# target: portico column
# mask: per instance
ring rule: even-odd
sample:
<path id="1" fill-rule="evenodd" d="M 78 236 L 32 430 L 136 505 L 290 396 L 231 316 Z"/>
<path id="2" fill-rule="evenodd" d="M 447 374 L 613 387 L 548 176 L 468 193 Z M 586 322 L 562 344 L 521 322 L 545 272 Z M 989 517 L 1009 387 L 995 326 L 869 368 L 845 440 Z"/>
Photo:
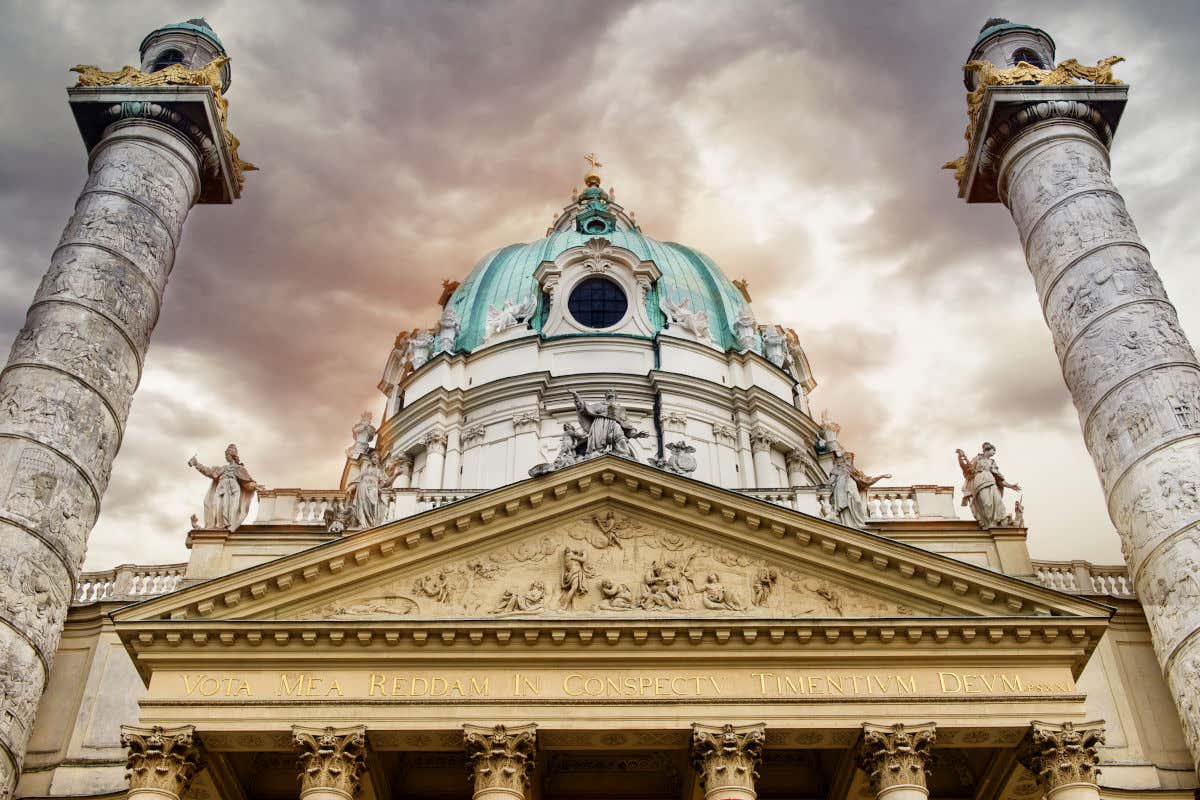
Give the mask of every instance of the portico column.
<path id="1" fill-rule="evenodd" d="M 199 752 L 194 742 L 194 727 L 189 725 L 167 728 L 160 726 L 145 727 L 122 725 L 121 730 L 121 743 L 127 750 L 127 767 L 126 776 L 129 786 L 127 797 L 133 800 L 179 800 L 187 789 L 192 778 L 200 768 Z"/>
<path id="2" fill-rule="evenodd" d="M 1060 724 L 1033 721 L 1028 733 L 1018 749 L 1018 761 L 1035 776 L 1046 800 L 1098 800 L 1099 792 L 1097 783 L 1098 747 L 1104 744 L 1104 723 L 1100 721 L 1078 724 L 1068 722 Z"/>
<path id="3" fill-rule="evenodd" d="M 1089 450 L 1107 500 L 1107 510 L 1121 538 L 1123 553 L 1149 622 L 1155 650 L 1177 705 L 1194 761 L 1200 763 L 1200 657 L 1200 604 L 1187 600 L 1200 558 L 1200 366 L 1110 172 L 1109 147 L 1128 92 L 1124 85 L 1089 86 L 989 86 L 982 102 L 979 125 L 965 161 L 960 194 L 970 201 L 1001 200 L 1010 210 Z"/>
<path id="4" fill-rule="evenodd" d="M 692 760 L 706 800 L 756 800 L 755 780 L 758 776 L 757 767 L 761 762 L 765 736 L 765 724 L 712 726 L 695 723 L 693 727 L 692 746 Z"/>
<path id="5" fill-rule="evenodd" d="M 361 776 L 366 767 L 366 727 L 361 725 L 345 728 L 292 726 L 293 742 L 298 754 L 300 789 L 300 800 L 351 800 L 357 793 Z"/>
<path id="6" fill-rule="evenodd" d="M 934 724 L 908 725 L 900 724 L 884 725 L 863 723 L 863 736 L 858 756 L 859 766 L 869 777 L 871 790 L 878 800 L 926 800 L 929 796 L 927 777 L 932 765 L 932 749 L 936 733 Z"/>
<path id="7" fill-rule="evenodd" d="M 133 79 L 82 67 L 79 85 L 68 90 L 70 105 L 89 152 L 88 175 L 0 375 L 0 565 L 0 692 L 0 798 L 13 789 L 98 509 L 107 486 L 188 213 L 195 203 L 232 202 L 240 190 L 240 167 L 221 122 L 226 101 L 212 85 L 164 86 L 155 75 L 142 75 L 137 86 L 119 85 Z M 179 64 L 195 79 L 220 68 L 200 69 L 205 62 Z"/>
<path id="8" fill-rule="evenodd" d="M 473 800 L 524 800 L 535 763 L 536 739 L 536 724 L 513 726 L 496 725 L 492 727 L 463 724 L 464 744 L 473 782 Z"/>
<path id="9" fill-rule="evenodd" d="M 759 488 L 770 488 L 778 484 L 777 472 L 771 461 L 771 451 L 776 438 L 764 428 L 756 426 L 750 432 L 750 439 L 755 475 L 754 487 Z"/>
<path id="10" fill-rule="evenodd" d="M 426 459 L 421 481 L 422 489 L 439 489 L 443 487 L 443 473 L 447 441 L 447 434 L 439 428 L 427 433 L 423 440 L 426 448 Z"/>

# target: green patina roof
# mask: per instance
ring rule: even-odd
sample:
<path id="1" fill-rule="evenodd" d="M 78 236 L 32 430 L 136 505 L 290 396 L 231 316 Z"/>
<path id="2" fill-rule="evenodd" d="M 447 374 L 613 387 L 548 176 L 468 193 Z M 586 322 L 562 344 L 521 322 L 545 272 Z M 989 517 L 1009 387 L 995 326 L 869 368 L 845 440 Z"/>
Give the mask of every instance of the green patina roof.
<path id="1" fill-rule="evenodd" d="M 998 18 L 989 21 L 980 31 L 976 41 L 976 46 L 985 39 L 998 32 L 1006 30 L 1030 30 L 1041 34 L 1051 41 L 1053 48 L 1053 40 L 1048 33 L 1041 29 L 1030 25 L 1019 23 L 1014 23 L 1008 20 Z"/>
<path id="2" fill-rule="evenodd" d="M 214 42 L 224 53 L 225 49 L 220 39 L 204 18 L 195 18 L 188 20 L 162 26 L 146 36 L 142 41 L 139 47 L 139 52 L 143 52 L 147 42 L 154 34 L 168 30 L 185 30 L 197 33 Z"/>
<path id="3" fill-rule="evenodd" d="M 620 230 L 604 235 L 614 246 L 626 248 L 643 260 L 653 261 L 663 273 L 655 290 L 647 293 L 647 312 L 657 331 L 665 327 L 667 319 L 658 305 L 663 294 L 675 304 L 689 298 L 692 310 L 707 312 L 714 341 L 725 350 L 736 349 L 733 325 L 743 301 L 741 294 L 711 259 L 698 251 L 679 244 L 651 239 L 634 230 Z M 449 301 L 458 315 L 462 326 L 457 341 L 456 350 L 471 351 L 483 344 L 488 306 L 501 308 L 506 297 L 518 301 L 529 298 L 536 290 L 534 271 L 543 261 L 552 261 L 566 250 L 585 244 L 592 236 L 576 232 L 560 232 L 534 242 L 511 245 L 489 253 L 475 267 Z M 534 327 L 539 330 L 544 316 L 540 310 L 534 317 Z"/>

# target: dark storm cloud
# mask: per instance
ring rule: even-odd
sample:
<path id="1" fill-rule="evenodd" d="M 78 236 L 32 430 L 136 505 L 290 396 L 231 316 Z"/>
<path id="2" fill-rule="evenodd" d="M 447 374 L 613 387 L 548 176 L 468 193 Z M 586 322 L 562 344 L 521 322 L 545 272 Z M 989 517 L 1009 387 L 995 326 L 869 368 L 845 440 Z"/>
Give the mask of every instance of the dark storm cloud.
<path id="1" fill-rule="evenodd" d="M 62 94 L 74 63 L 132 64 L 140 37 L 162 23 L 206 15 L 233 55 L 230 123 L 243 142 L 242 154 L 259 165 L 236 206 L 193 209 L 88 563 L 181 558 L 182 530 L 204 487 L 182 464 L 194 449 L 211 461 L 234 439 L 256 478 L 269 485 L 333 486 L 350 426 L 361 410 L 381 407 L 374 385 L 396 331 L 434 320 L 441 279 L 461 279 L 483 254 L 507 242 L 537 239 L 581 175 L 581 153 L 598 149 L 609 166 L 603 172 L 652 237 L 686 241 L 752 284 L 758 316 L 800 328 L 822 384 L 813 404 L 829 408 L 865 464 L 886 463 L 908 481 L 954 480 L 940 456 L 926 463 L 922 451 L 996 428 L 1078 434 L 1007 214 L 1001 207 L 967 207 L 939 165 L 962 151 L 965 116 L 959 67 L 982 20 L 999 12 L 1052 31 L 1064 56 L 1089 61 L 1114 52 L 1131 57 L 1118 73 L 1135 84 L 1114 157 L 1116 174 L 1188 326 L 1200 324 L 1190 267 L 1200 155 L 1179 139 L 1199 125 L 1188 64 L 1199 14 L 1192 4 L 1090 4 L 1086 15 L 1064 5 L 912 3 L 304 3 L 130 2 L 116 6 L 29 2 L 0 9 L 0 100 L 9 111 L 0 122 L 0 333 L 14 334 L 84 177 L 85 159 Z M 1058 526 L 1102 526 L 1102 508 L 1082 517 L 1059 508 Z"/>

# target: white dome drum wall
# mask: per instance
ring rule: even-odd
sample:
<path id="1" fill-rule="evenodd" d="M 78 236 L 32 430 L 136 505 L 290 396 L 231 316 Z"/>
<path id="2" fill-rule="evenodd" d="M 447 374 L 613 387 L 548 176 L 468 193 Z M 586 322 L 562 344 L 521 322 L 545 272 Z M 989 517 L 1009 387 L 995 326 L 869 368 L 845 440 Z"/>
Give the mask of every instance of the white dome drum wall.
<path id="1" fill-rule="evenodd" d="M 571 388 L 590 401 L 613 388 L 634 424 L 652 435 L 630 443 L 640 461 L 669 458 L 671 444 L 681 441 L 696 449 L 694 478 L 729 488 L 770 488 L 812 484 L 825 479 L 815 446 L 822 429 L 809 415 L 807 395 L 816 384 L 794 331 L 756 322 L 745 284 L 735 285 L 710 258 L 689 246 L 650 239 L 600 185 L 594 169 L 587 175 L 588 188 L 568 205 L 542 240 L 497 249 L 480 260 L 459 286 L 448 281 L 441 319 L 433 328 L 401 334 L 379 385 L 389 398 L 378 446 L 392 461 L 406 463 L 403 480 L 416 487 L 445 490 L 494 488 L 524 478 L 536 464 L 554 462 L 565 425 L 577 419 Z"/>

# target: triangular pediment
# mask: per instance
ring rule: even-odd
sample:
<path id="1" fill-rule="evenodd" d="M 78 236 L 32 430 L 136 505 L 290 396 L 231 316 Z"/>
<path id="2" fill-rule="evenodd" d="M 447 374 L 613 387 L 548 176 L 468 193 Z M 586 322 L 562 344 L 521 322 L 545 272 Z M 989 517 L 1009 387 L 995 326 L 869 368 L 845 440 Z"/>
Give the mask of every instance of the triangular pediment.
<path id="1" fill-rule="evenodd" d="M 372 621 L 539 620 L 560 624 L 574 620 L 696 619 L 701 620 L 1006 620 L 1057 617 L 1106 620 L 1108 608 L 863 531 L 848 528 L 625 460 L 606 457 L 515 484 L 204 583 L 118 611 L 114 616 L 119 628 L 143 621 Z"/>

